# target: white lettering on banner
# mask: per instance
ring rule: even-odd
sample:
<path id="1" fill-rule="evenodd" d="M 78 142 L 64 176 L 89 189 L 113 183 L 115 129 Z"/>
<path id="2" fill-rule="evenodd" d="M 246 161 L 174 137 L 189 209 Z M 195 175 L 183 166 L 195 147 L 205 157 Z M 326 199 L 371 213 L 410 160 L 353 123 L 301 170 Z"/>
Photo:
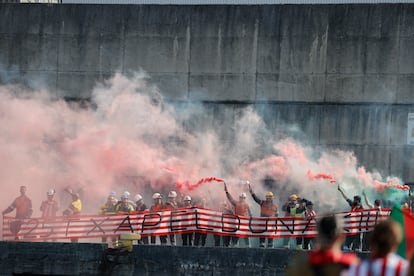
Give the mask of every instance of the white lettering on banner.
<path id="1" fill-rule="evenodd" d="M 219 235 L 246 237 L 267 237 L 271 238 L 292 237 L 315 237 L 317 233 L 316 225 L 318 217 L 311 220 L 299 218 L 288 218 L 248 217 L 224 214 L 214 210 L 198 208 L 184 208 L 171 211 L 149 212 L 136 212 L 125 214 L 84 215 L 70 216 L 62 216 L 46 219 L 42 218 L 18 219 L 3 216 L 3 240 L 42 241 L 53 241 L 73 239 L 88 239 L 118 236 L 121 232 L 132 232 L 139 233 L 143 236 L 155 236 L 195 232 Z M 391 209 L 385 209 L 379 210 L 372 209 L 355 212 L 344 212 L 335 214 L 344 218 L 345 234 L 350 234 L 370 231 L 378 221 L 388 218 Z"/>

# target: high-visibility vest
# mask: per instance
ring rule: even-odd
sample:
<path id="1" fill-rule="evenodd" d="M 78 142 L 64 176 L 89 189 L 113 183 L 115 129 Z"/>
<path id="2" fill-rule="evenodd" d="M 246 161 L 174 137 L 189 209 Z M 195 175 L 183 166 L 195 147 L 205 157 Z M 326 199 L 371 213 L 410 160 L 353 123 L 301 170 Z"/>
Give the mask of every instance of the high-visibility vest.
<path id="1" fill-rule="evenodd" d="M 155 204 L 157 205 L 152 205 L 150 209 L 150 211 L 161 211 L 162 209 L 162 204 Z"/>
<path id="2" fill-rule="evenodd" d="M 297 213 L 297 209 L 300 207 L 292 207 L 294 208 L 290 208 L 290 215 L 294 217 L 302 217 L 302 211 L 301 213 Z"/>
<path id="3" fill-rule="evenodd" d="M 272 203 L 273 202 L 269 203 L 266 201 L 262 201 L 261 206 L 261 216 L 270 217 L 275 217 L 278 209 L 277 205 Z"/>
<path id="4" fill-rule="evenodd" d="M 82 208 L 82 204 L 80 199 L 79 199 L 72 201 L 71 206 L 71 208 L 74 214 L 77 214 L 81 212 Z"/>
<path id="5" fill-rule="evenodd" d="M 248 216 L 248 211 L 249 207 L 247 203 L 237 202 L 234 207 L 234 211 L 235 215 L 246 216 Z"/>

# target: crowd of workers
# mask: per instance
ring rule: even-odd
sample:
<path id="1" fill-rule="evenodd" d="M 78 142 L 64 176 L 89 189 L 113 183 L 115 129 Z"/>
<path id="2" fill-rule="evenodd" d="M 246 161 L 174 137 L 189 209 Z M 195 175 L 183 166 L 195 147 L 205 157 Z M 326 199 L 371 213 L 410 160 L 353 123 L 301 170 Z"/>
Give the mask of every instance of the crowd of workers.
<path id="1" fill-rule="evenodd" d="M 251 208 L 246 200 L 248 196 L 246 192 L 242 192 L 236 200 L 230 193 L 224 182 L 224 190 L 227 200 L 223 202 L 220 207 L 206 205 L 206 199 L 201 199 L 194 203 L 190 195 L 183 196 L 179 201 L 176 191 L 170 191 L 164 203 L 161 194 L 157 192 L 152 195 L 152 204 L 148 207 L 144 202 L 143 195 L 137 194 L 132 197 L 130 193 L 126 191 L 118 199 L 115 192 L 111 192 L 108 196 L 105 203 L 99 208 L 99 214 L 105 214 L 139 212 L 147 211 L 154 212 L 165 210 L 172 210 L 183 207 L 195 207 L 216 209 L 226 215 L 247 216 L 252 216 Z M 315 219 L 316 213 L 310 200 L 300 197 L 293 193 L 281 207 L 284 217 L 299 217 L 308 220 Z M 279 209 L 274 200 L 274 194 L 269 191 L 265 193 L 264 198 L 260 198 L 248 183 L 247 187 L 251 197 L 260 207 L 260 217 L 279 217 Z M 21 195 L 14 200 L 11 205 L 3 211 L 3 215 L 16 210 L 16 219 L 30 218 L 33 212 L 31 200 L 26 195 L 26 187 L 21 185 L 20 190 Z M 348 251 L 369 250 L 368 242 L 370 233 L 347 235 L 342 249 Z M 58 215 L 59 208 L 54 188 L 46 192 L 47 198 L 41 203 L 40 208 L 44 219 Z M 214 245 L 227 247 L 240 245 L 242 240 L 245 247 L 250 247 L 249 238 L 241 238 L 234 236 L 226 236 L 214 235 Z M 69 189 L 65 189 L 72 199 L 69 205 L 62 211 L 63 216 L 80 214 L 82 210 L 82 204 L 79 194 Z M 186 233 L 181 235 L 182 246 L 205 246 L 207 234 L 199 233 Z M 360 196 L 356 195 L 351 201 L 338 185 L 338 190 L 349 205 L 352 212 L 364 209 Z M 314 248 L 314 242 L 312 238 L 304 237 L 296 237 L 294 243 L 297 250 L 308 250 Z M 160 245 L 177 245 L 176 236 L 172 234 L 168 236 L 159 236 Z M 259 238 L 259 247 L 264 248 L 272 248 L 275 244 L 273 238 Z M 364 197 L 368 207 L 381 211 L 381 200 L 377 199 L 372 206 L 364 192 Z M 156 236 L 149 237 L 143 237 L 140 243 L 147 244 L 156 244 Z M 283 238 L 281 247 L 287 247 L 293 243 L 290 238 Z M 18 232 L 20 225 L 14 225 L 10 228 L 14 233 Z"/>
<path id="2" fill-rule="evenodd" d="M 296 249 L 313 249 L 307 254 L 298 255 L 290 263 L 286 275 L 341 275 L 368 276 L 379 275 L 414 276 L 414 258 L 409 262 L 395 253 L 402 238 L 401 228 L 399 224 L 391 220 L 382 221 L 375 225 L 374 230 L 363 235 L 358 234 L 345 236 L 343 232 L 343 221 L 337 215 L 325 215 L 318 219 L 317 224 L 318 235 L 314 240 L 310 238 L 296 238 Z M 132 199 L 129 192 L 124 192 L 118 200 L 114 191 L 108 196 L 106 201 L 99 209 L 99 214 L 127 213 L 139 211 L 151 211 L 172 210 L 183 207 L 197 207 L 206 208 L 206 200 L 202 199 L 197 204 L 193 204 L 191 196 L 187 195 L 178 202 L 176 191 L 170 191 L 165 203 L 160 193 L 153 193 L 151 206 L 145 205 L 142 195 L 136 194 Z M 281 208 L 285 217 L 301 217 L 308 220 L 314 219 L 316 215 L 311 201 L 292 194 Z M 241 193 L 236 201 L 230 193 L 224 183 L 224 191 L 228 201 L 223 202 L 220 210 L 225 214 L 229 214 L 241 216 L 251 216 L 251 209 L 246 200 L 247 196 L 246 192 Z M 14 223 L 31 217 L 33 212 L 31 199 L 26 195 L 27 188 L 21 185 L 20 194 L 2 213 L 4 215 L 16 210 Z M 253 192 L 252 187 L 248 184 L 248 190 L 252 198 L 260 207 L 260 217 L 275 217 L 279 215 L 277 206 L 274 202 L 274 196 L 272 192 L 266 192 L 263 200 Z M 53 188 L 46 193 L 47 199 L 41 202 L 40 209 L 43 218 L 47 219 L 58 215 L 59 207 L 58 203 L 54 197 L 56 193 Z M 64 189 L 71 197 L 71 203 L 62 212 L 63 216 L 80 214 L 82 210 L 82 204 L 79 194 L 74 192 L 70 189 Z M 205 246 L 207 234 L 199 233 L 181 233 L 182 246 Z M 240 241 L 238 237 L 214 235 L 214 246 L 237 246 Z M 356 195 L 352 200 L 346 196 L 343 190 L 338 185 L 338 190 L 349 205 L 352 212 L 364 209 L 360 196 Z M 360 248 L 362 239 L 362 250 L 370 250 L 370 258 L 360 261 L 356 253 L 347 251 L 356 251 Z M 176 236 L 172 235 L 159 237 L 161 245 L 169 244 L 176 245 Z M 274 244 L 272 238 L 259 238 L 259 246 L 263 248 L 272 248 Z M 365 193 L 362 193 L 368 207 L 381 211 L 381 200 L 376 199 L 372 206 Z M 152 236 L 143 238 L 139 243 L 146 244 L 156 244 L 156 237 Z M 20 224 L 9 226 L 12 232 L 19 232 Z M 249 246 L 249 239 L 244 239 L 247 247 Z"/>

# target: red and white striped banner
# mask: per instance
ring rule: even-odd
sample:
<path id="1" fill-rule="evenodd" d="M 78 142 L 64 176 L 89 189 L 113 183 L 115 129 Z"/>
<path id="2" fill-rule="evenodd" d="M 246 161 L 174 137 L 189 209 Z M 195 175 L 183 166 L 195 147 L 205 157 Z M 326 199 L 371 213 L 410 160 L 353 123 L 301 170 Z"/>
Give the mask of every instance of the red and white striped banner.
<path id="1" fill-rule="evenodd" d="M 3 240 L 42 241 L 59 241 L 73 239 L 88 239 L 110 237 L 116 237 L 123 233 L 138 233 L 142 236 L 156 236 L 194 232 L 243 237 L 267 237 L 271 238 L 292 237 L 313 237 L 317 235 L 316 224 L 318 217 L 312 220 L 308 220 L 301 218 L 279 218 L 247 217 L 223 214 L 209 209 L 195 208 L 182 208 L 173 211 L 149 212 L 137 212 L 125 214 L 83 215 L 54 217 L 53 219 L 33 218 L 20 220 L 10 217 L 3 217 Z M 353 213 L 345 212 L 335 214 L 344 218 L 345 227 L 344 232 L 348 234 L 370 231 L 377 222 L 388 218 L 391 209 L 384 209 L 380 211 L 373 209 Z"/>

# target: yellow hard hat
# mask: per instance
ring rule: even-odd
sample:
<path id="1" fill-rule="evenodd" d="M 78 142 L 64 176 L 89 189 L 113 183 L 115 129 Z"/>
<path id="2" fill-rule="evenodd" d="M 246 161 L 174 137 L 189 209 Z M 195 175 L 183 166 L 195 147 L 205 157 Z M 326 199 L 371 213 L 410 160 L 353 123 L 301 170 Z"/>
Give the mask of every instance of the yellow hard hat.
<path id="1" fill-rule="evenodd" d="M 289 196 L 289 200 L 297 200 L 298 196 L 295 194 L 293 194 Z"/>
<path id="2" fill-rule="evenodd" d="M 270 192 L 266 192 L 265 197 L 268 198 L 273 198 L 274 197 L 273 193 L 269 191 Z"/>

